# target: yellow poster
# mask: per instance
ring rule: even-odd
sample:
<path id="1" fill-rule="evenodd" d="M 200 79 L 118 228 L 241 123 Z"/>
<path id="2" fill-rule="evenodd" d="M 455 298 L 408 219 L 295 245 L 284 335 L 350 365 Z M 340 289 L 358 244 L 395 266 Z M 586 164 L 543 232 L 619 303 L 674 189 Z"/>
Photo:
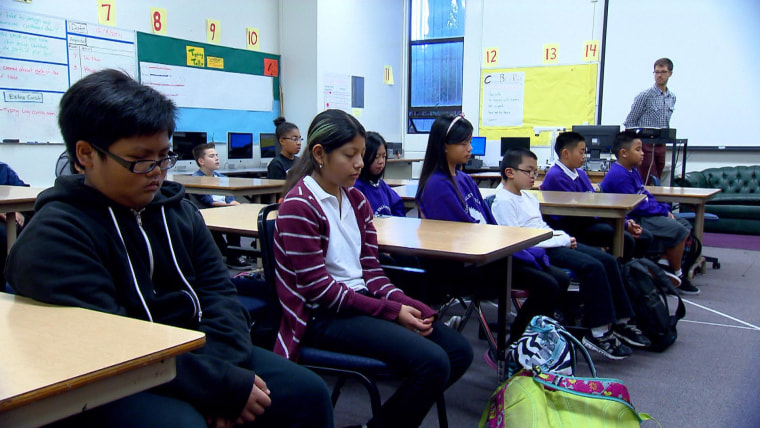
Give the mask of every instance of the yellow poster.
<path id="1" fill-rule="evenodd" d="M 192 46 L 186 46 L 187 62 L 187 66 L 205 67 L 205 53 L 204 48 L 200 47 Z"/>
<path id="2" fill-rule="evenodd" d="M 479 136 L 485 136 L 489 140 L 498 140 L 502 137 L 531 137 L 531 145 L 548 145 L 552 132 L 540 132 L 536 137 L 536 131 L 548 127 L 564 127 L 568 129 L 574 125 L 586 123 L 595 123 L 598 63 L 591 64 L 495 69 L 481 69 L 481 75 Z M 503 86 L 507 83 L 512 92 L 505 92 L 499 85 Z M 516 99 L 518 95 L 522 95 L 522 104 Z"/>

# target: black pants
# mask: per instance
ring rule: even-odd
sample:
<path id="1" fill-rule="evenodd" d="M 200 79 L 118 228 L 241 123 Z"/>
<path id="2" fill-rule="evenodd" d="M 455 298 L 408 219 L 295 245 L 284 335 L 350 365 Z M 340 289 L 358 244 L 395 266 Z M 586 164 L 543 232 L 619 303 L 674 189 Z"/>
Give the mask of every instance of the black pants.
<path id="1" fill-rule="evenodd" d="M 325 311 L 318 311 L 309 323 L 305 340 L 309 345 L 322 349 L 366 356 L 383 361 L 404 377 L 403 381 L 396 391 L 382 406 L 383 424 L 388 427 L 418 427 L 438 397 L 463 375 L 472 362 L 473 356 L 472 348 L 465 337 L 438 321 L 433 324 L 433 332 L 425 337 L 391 321 L 364 315 L 339 315 Z"/>
<path id="2" fill-rule="evenodd" d="M 333 427 L 334 423 L 329 391 L 323 380 L 311 371 L 263 349 L 255 347 L 251 357 L 255 362 L 255 371 L 266 383 L 271 392 L 272 405 L 254 422 L 253 426 L 302 427 Z M 206 417 L 188 403 L 179 399 L 158 394 L 149 391 L 136 394 L 90 410 L 55 423 L 53 427 L 78 427 L 93 426 L 119 428 L 144 427 L 182 427 L 207 428 Z"/>
<path id="3" fill-rule="evenodd" d="M 554 229 L 563 230 L 571 236 L 575 237 L 577 241 L 593 247 L 612 247 L 615 234 L 615 229 L 613 225 L 602 219 L 589 218 L 583 217 L 563 217 L 559 219 L 552 219 L 547 216 L 546 220 Z M 624 243 L 623 260 L 628 261 L 632 258 L 640 258 L 646 256 L 652 244 L 654 237 L 651 232 L 644 229 L 639 237 L 635 238 L 629 232 L 624 232 Z"/>
<path id="4" fill-rule="evenodd" d="M 579 243 L 577 248 L 560 247 L 547 249 L 547 253 L 552 264 L 564 268 L 571 269 L 578 277 L 580 281 L 580 293 L 584 308 L 583 318 L 585 326 L 591 328 L 614 323 L 617 319 L 634 317 L 634 311 L 623 285 L 620 269 L 615 257 L 596 248 Z"/>

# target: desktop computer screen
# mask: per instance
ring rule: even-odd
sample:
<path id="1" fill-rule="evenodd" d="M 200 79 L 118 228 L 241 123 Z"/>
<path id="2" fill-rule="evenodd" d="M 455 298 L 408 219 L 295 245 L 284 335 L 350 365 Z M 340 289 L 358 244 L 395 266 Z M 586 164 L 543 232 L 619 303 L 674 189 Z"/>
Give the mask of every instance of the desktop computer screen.
<path id="1" fill-rule="evenodd" d="M 599 150 L 601 152 L 610 152 L 616 135 L 620 132 L 620 125 L 573 125 L 572 131 L 583 135 L 586 141 L 587 151 L 593 154 L 595 149 Z"/>
<path id="2" fill-rule="evenodd" d="M 486 152 L 486 137 L 478 137 L 474 136 L 471 140 L 471 144 L 472 148 L 471 152 L 471 156 L 485 156 Z"/>
<path id="3" fill-rule="evenodd" d="M 260 133 L 260 155 L 261 159 L 270 158 L 274 158 L 276 155 L 277 142 L 276 141 L 276 135 L 273 133 Z"/>
<path id="4" fill-rule="evenodd" d="M 172 150 L 178 154 L 178 160 L 183 161 L 194 161 L 194 158 L 192 150 L 196 145 L 207 143 L 207 132 L 177 131 L 173 133 L 172 140 Z"/>
<path id="5" fill-rule="evenodd" d="M 523 148 L 530 151 L 530 137 L 501 137 L 501 156 L 503 156 L 506 151 L 513 148 Z"/>
<path id="6" fill-rule="evenodd" d="M 253 133 L 246 133 L 228 132 L 227 146 L 228 152 L 228 160 L 245 159 L 253 159 Z"/>

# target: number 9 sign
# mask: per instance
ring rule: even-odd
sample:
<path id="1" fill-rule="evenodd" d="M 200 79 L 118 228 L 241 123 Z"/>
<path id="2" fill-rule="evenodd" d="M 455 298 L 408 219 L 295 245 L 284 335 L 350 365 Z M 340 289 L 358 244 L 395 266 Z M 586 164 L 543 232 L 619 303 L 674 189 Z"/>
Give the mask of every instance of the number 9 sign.
<path id="1" fill-rule="evenodd" d="M 206 19 L 206 25 L 207 43 L 220 44 L 221 28 L 219 20 Z"/>

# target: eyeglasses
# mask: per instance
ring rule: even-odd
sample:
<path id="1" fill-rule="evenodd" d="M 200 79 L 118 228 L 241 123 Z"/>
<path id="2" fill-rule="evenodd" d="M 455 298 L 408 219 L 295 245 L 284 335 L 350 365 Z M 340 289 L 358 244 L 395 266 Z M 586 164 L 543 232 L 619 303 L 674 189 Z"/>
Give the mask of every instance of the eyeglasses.
<path id="1" fill-rule="evenodd" d="M 671 72 L 669 71 L 653 71 L 653 74 L 658 75 L 667 74 Z"/>
<path id="2" fill-rule="evenodd" d="M 303 138 L 301 137 L 281 137 L 284 139 L 290 140 L 294 142 L 302 142 L 303 140 Z"/>
<path id="3" fill-rule="evenodd" d="M 515 169 L 535 178 L 539 176 L 539 171 L 537 170 L 524 170 L 519 168 L 515 168 Z"/>
<path id="4" fill-rule="evenodd" d="M 154 170 L 158 166 L 160 170 L 167 170 L 171 168 L 176 164 L 178 157 L 177 153 L 168 152 L 167 157 L 157 160 L 148 160 L 128 161 L 106 150 L 94 145 L 91 146 L 102 153 L 107 155 L 119 164 L 133 173 L 140 174 L 146 174 Z"/>

